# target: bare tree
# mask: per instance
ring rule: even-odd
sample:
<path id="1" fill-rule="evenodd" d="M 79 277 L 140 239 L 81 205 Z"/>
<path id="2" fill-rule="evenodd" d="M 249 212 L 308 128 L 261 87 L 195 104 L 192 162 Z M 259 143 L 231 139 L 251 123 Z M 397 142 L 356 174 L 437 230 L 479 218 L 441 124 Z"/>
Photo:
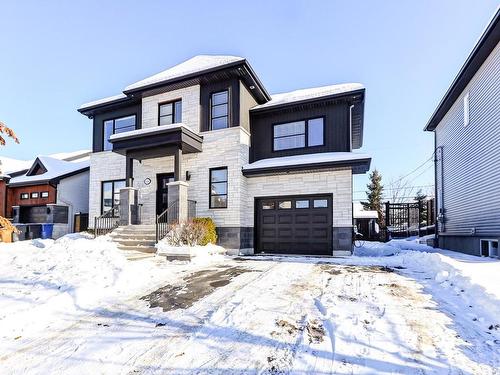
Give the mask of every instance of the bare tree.
<path id="1" fill-rule="evenodd" d="M 405 178 L 397 178 L 399 179 L 392 180 L 387 184 L 388 188 L 386 189 L 387 195 L 392 203 L 404 203 L 409 201 L 413 201 L 413 197 L 415 196 L 415 187 L 411 185 L 411 181 Z"/>
<path id="2" fill-rule="evenodd" d="M 19 143 L 19 140 L 12 129 L 6 126 L 4 123 L 0 121 L 0 146 L 5 146 L 6 142 L 5 138 L 2 136 L 4 135 L 8 137 L 13 139 L 15 143 Z M 10 231 L 18 233 L 20 232 L 10 223 L 10 221 L 1 216 L 0 217 L 0 229 L 10 230 Z"/>

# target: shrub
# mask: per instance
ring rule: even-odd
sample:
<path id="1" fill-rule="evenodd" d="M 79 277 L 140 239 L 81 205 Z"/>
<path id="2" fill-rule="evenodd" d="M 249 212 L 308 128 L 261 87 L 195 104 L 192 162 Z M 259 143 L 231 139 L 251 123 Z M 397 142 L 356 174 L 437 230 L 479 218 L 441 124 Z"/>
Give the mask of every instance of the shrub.
<path id="1" fill-rule="evenodd" d="M 217 237 L 215 230 L 215 225 L 212 219 L 208 218 L 197 218 L 193 220 L 185 223 L 171 225 L 167 234 L 165 237 L 165 241 L 172 246 L 185 246 L 183 245 L 194 246 L 199 245 L 203 246 L 209 243 L 216 243 Z"/>
<path id="2" fill-rule="evenodd" d="M 193 219 L 194 224 L 195 223 L 200 223 L 203 227 L 205 232 L 203 237 L 200 242 L 200 245 L 206 245 L 210 243 L 215 244 L 217 240 L 217 236 L 215 223 L 214 222 L 211 218 L 207 217 L 199 217 Z"/>

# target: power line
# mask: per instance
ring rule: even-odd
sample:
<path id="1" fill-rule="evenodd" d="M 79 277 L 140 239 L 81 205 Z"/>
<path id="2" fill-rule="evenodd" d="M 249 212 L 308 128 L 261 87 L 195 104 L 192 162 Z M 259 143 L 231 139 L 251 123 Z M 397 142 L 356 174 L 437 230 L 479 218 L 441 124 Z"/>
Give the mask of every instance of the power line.
<path id="1" fill-rule="evenodd" d="M 424 162 L 414 169 L 409 173 L 398 179 L 394 181 L 391 182 L 394 183 L 395 183 L 400 181 L 406 178 L 414 173 L 422 167 L 427 163 L 434 158 L 434 152 L 429 158 L 424 161 Z"/>
<path id="2" fill-rule="evenodd" d="M 408 188 L 423 188 L 434 187 L 434 184 L 430 184 L 428 185 L 422 185 L 408 186 Z M 385 188 L 384 186 L 383 191 L 387 191 L 400 190 L 397 188 Z M 353 193 L 366 193 L 366 190 L 359 190 L 357 191 L 353 191 Z"/>

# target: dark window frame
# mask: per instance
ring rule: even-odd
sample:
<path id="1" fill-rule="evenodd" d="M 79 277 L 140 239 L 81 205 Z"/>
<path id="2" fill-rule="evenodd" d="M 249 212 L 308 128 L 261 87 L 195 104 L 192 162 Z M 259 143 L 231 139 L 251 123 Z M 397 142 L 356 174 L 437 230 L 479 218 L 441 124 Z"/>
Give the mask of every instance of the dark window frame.
<path id="1" fill-rule="evenodd" d="M 21 192 L 23 193 L 20 193 L 20 200 L 26 200 L 30 199 L 30 194 L 25 192 Z M 25 195 L 26 195 L 26 197 L 22 197 Z"/>
<path id="2" fill-rule="evenodd" d="M 228 169 L 227 165 L 222 167 L 218 167 L 210 168 L 209 171 L 209 209 L 227 209 L 228 207 L 228 197 L 229 193 L 228 188 L 228 184 L 229 178 Z M 226 181 L 218 181 L 218 183 L 225 182 L 226 186 L 226 194 L 212 194 L 212 188 L 211 190 L 212 180 L 212 172 L 218 170 L 225 170 L 226 172 Z M 212 204 L 212 197 L 217 197 L 220 196 L 225 196 L 226 198 L 226 203 L 224 207 L 213 207 Z"/>
<path id="3" fill-rule="evenodd" d="M 118 182 L 122 182 L 126 183 L 126 179 L 118 179 L 116 180 L 109 180 L 101 181 L 101 193 L 100 200 L 101 210 L 101 214 L 104 214 L 104 184 L 108 183 L 112 183 L 112 192 L 111 209 L 114 208 L 114 201 L 115 187 L 115 183 Z"/>
<path id="4" fill-rule="evenodd" d="M 44 199 L 48 199 L 49 197 L 49 192 L 47 191 L 42 191 L 40 194 L 40 198 Z"/>
<path id="5" fill-rule="evenodd" d="M 226 88 L 221 90 L 214 91 L 209 94 L 209 131 L 227 129 L 231 127 L 231 93 L 230 86 Z M 215 105 L 213 103 L 213 96 L 217 94 L 223 93 L 227 91 L 227 102 Z M 213 117 L 213 108 L 219 106 L 223 105 L 227 105 L 227 114 L 222 116 Z M 227 127 L 218 129 L 213 129 L 213 119 L 227 118 Z"/>
<path id="6" fill-rule="evenodd" d="M 137 114 L 135 113 L 131 113 L 131 114 L 120 116 L 115 117 L 111 118 L 103 119 L 102 124 L 102 151 L 112 151 L 106 149 L 106 143 L 109 141 L 105 139 L 105 135 L 106 129 L 105 123 L 109 121 L 113 121 L 112 131 L 111 135 L 116 134 L 115 131 L 115 126 L 116 120 L 118 120 L 129 117 L 134 117 L 135 126 L 134 124 L 134 130 L 138 130 L 137 118 Z"/>
<path id="7" fill-rule="evenodd" d="M 30 195 L 30 199 L 39 199 L 40 197 L 40 193 L 38 192 L 31 192 Z M 37 196 L 34 196 L 35 195 Z"/>
<path id="8" fill-rule="evenodd" d="M 158 126 L 163 126 L 159 124 L 162 117 L 172 116 L 172 123 L 169 125 L 180 123 L 182 123 L 182 98 L 178 98 L 180 99 L 176 99 L 158 103 Z M 168 104 L 172 104 L 172 113 L 171 115 L 167 115 L 161 116 L 161 106 L 166 105 Z M 175 104 L 177 103 L 180 102 L 181 104 L 180 122 L 175 122 L 176 113 Z"/>
<path id="9" fill-rule="evenodd" d="M 277 153 L 292 150 L 299 150 L 312 149 L 325 146 L 325 130 L 326 116 L 315 116 L 313 117 L 303 118 L 295 120 L 277 123 L 272 124 L 273 128 L 272 133 L 272 152 Z M 317 120 L 322 118 L 323 126 L 322 143 L 317 145 L 308 146 L 309 140 L 309 121 Z M 298 133 L 293 135 L 283 136 L 276 137 L 275 132 L 276 126 L 289 124 L 291 123 L 295 123 L 298 122 L 305 122 L 304 133 Z M 293 136 L 301 135 L 304 134 L 304 146 L 298 147 L 289 148 L 285 148 L 277 150 L 275 148 L 275 139 L 292 137 Z"/>

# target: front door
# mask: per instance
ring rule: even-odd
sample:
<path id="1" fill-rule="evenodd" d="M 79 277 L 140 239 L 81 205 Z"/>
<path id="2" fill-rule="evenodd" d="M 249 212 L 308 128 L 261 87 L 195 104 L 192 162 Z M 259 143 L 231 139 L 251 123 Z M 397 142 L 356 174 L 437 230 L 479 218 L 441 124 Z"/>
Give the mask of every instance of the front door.
<path id="1" fill-rule="evenodd" d="M 166 174 L 157 174 L 157 184 L 156 209 L 157 215 L 163 213 L 168 207 L 168 183 L 173 182 L 174 180 L 174 173 L 168 173 Z"/>

